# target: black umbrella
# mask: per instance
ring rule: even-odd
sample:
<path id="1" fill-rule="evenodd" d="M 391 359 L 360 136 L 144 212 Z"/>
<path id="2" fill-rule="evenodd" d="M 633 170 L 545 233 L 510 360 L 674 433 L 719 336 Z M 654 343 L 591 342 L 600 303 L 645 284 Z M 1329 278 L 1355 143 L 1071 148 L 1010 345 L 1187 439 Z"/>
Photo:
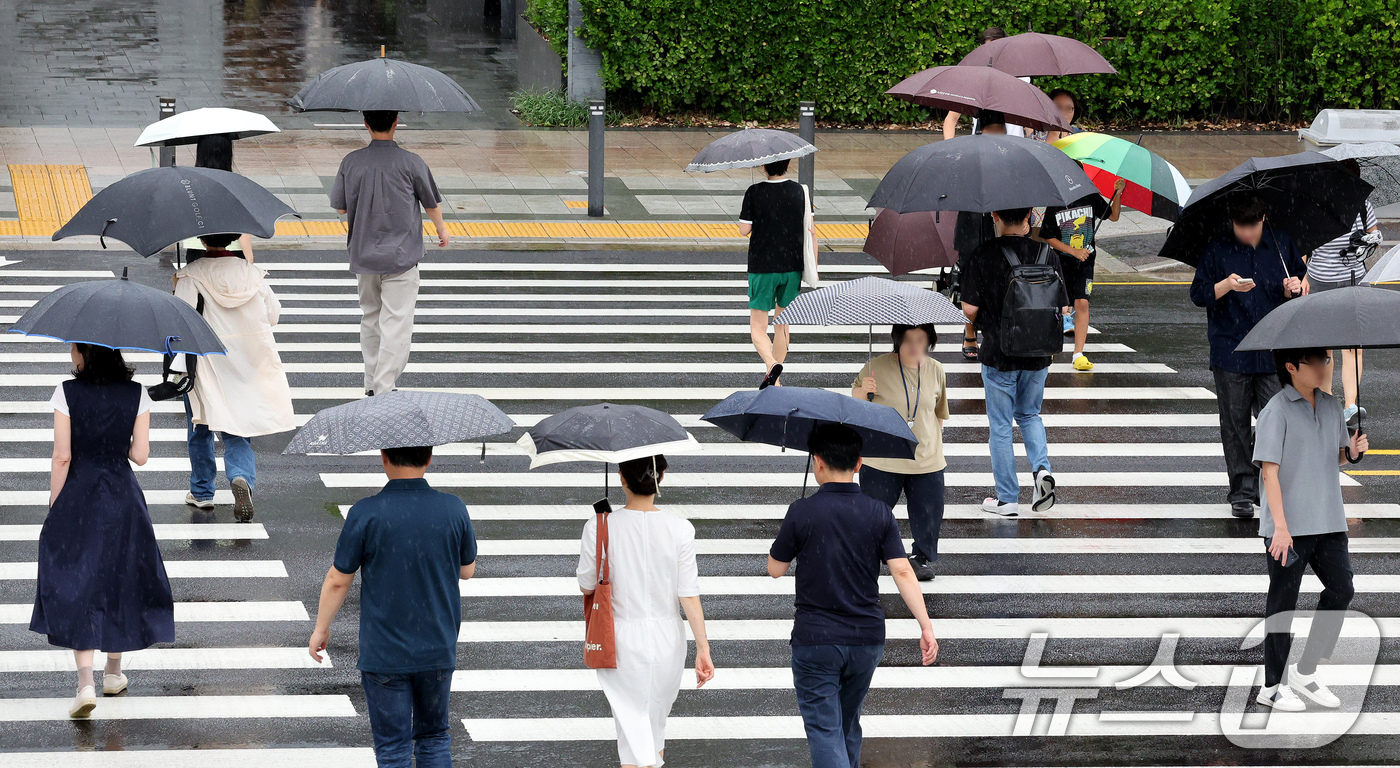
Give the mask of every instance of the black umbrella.
<path id="1" fill-rule="evenodd" d="M 1372 188 L 1370 184 L 1353 175 L 1339 162 L 1316 152 L 1302 152 L 1291 155 L 1266 158 L 1252 158 L 1223 175 L 1195 189 L 1170 232 L 1158 255 L 1194 266 L 1205 247 L 1216 237 L 1229 230 L 1230 209 L 1235 202 L 1250 197 L 1259 197 L 1267 207 L 1266 225 L 1287 231 L 1299 252 L 1306 253 L 1350 231 Z"/>
<path id="2" fill-rule="evenodd" d="M 1237 351 L 1259 351 L 1279 349 L 1317 348 L 1331 349 L 1344 348 L 1400 348 L 1400 293 L 1363 286 L 1346 286 L 1293 299 L 1274 309 L 1256 324 L 1237 347 Z M 1359 398 L 1359 370 L 1357 389 Z"/>
<path id="3" fill-rule="evenodd" d="M 1068 205 L 1096 189 L 1082 168 L 1062 151 L 1045 143 L 1023 138 L 985 135 L 959 137 L 922 146 L 908 153 L 895 164 L 882 180 L 869 200 L 868 207 L 892 209 L 900 213 L 919 211 L 961 211 L 984 212 L 1017 208 L 1053 205 Z"/>
<path id="4" fill-rule="evenodd" d="M 691 452 L 700 450 L 699 444 L 674 417 L 658 410 L 636 405 L 603 403 L 571 408 L 541 420 L 517 442 L 531 458 L 530 468 L 561 462 L 588 461 L 604 461 L 604 492 L 606 496 L 608 465 L 664 453 Z"/>
<path id="5" fill-rule="evenodd" d="M 326 453 L 343 455 L 369 450 L 440 445 L 469 441 L 510 432 L 515 426 L 512 420 L 496 406 L 479 395 L 417 390 L 392 390 L 378 395 L 353 401 L 319 411 L 296 434 L 282 454 Z M 486 455 L 483 441 L 482 460 Z"/>
<path id="6" fill-rule="evenodd" d="M 55 290 L 35 303 L 7 330 L 14 332 L 50 338 L 69 343 L 85 343 L 117 349 L 134 349 L 166 354 L 181 353 L 200 355 L 225 353 L 225 347 L 205 320 L 193 307 L 169 293 L 126 280 L 125 270 L 121 279 L 74 283 Z"/>
<path id="7" fill-rule="evenodd" d="M 319 75 L 300 90 L 288 103 L 297 111 L 342 111 L 455 112 L 462 113 L 480 111 L 481 107 L 450 77 L 432 68 L 385 58 L 381 47 L 381 57 L 336 67 Z"/>
<path id="8" fill-rule="evenodd" d="M 269 191 L 247 177 L 218 169 L 172 166 L 138 171 L 108 186 L 96 194 L 66 223 L 51 236 L 54 241 L 77 235 L 95 235 L 101 237 L 112 237 L 125 243 L 145 257 L 189 237 L 217 234 L 251 234 L 263 238 L 273 237 L 276 219 L 297 213 Z"/>
<path id="9" fill-rule="evenodd" d="M 775 129 L 751 128 L 722 136 L 701 149 L 684 170 L 689 171 L 711 172 L 725 169 L 755 167 L 785 159 L 799 158 L 819 151 L 814 145 L 790 132 Z"/>

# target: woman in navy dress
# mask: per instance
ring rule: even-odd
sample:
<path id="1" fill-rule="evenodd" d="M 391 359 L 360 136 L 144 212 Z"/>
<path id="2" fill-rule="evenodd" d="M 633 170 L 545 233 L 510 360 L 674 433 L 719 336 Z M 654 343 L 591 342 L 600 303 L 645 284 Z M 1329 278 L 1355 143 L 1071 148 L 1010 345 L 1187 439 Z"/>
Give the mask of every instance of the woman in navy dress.
<path id="1" fill-rule="evenodd" d="M 30 630 L 47 635 L 50 644 L 73 649 L 78 670 L 78 689 L 69 715 L 86 718 L 97 705 L 93 667 L 95 649 L 107 654 L 103 678 L 103 695 L 124 693 L 129 682 L 121 670 L 121 653 L 174 640 L 172 595 L 141 488 L 127 459 L 143 466 L 149 455 L 149 397 L 116 349 L 75 343 L 71 350 L 75 377 L 58 385 L 50 402 L 55 412 L 50 509 L 39 536 L 37 590 Z"/>

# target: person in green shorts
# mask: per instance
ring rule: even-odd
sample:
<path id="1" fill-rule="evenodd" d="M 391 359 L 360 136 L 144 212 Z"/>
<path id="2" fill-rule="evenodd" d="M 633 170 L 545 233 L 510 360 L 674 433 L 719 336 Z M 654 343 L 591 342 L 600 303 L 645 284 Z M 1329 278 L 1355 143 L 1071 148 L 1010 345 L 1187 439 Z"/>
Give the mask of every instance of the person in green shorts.
<path id="1" fill-rule="evenodd" d="M 779 314 L 798 294 L 802 278 L 806 196 L 801 185 L 785 177 L 790 163 L 787 159 L 763 165 L 767 180 L 752 185 L 745 191 L 740 216 L 740 235 L 750 237 L 748 249 L 748 274 L 751 338 L 765 365 L 767 372 L 759 389 L 777 383 L 791 338 L 786 325 L 775 326 L 772 339 L 768 336 L 769 313 Z"/>

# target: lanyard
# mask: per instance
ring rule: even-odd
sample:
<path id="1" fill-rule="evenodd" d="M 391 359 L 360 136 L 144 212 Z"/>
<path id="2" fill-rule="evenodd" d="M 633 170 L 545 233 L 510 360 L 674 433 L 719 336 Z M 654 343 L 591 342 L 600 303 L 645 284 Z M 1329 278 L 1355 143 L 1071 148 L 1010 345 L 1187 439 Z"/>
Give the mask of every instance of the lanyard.
<path id="1" fill-rule="evenodd" d="M 915 420 L 920 402 L 921 396 L 921 378 L 922 366 L 920 366 L 916 379 L 916 393 L 911 408 L 907 386 L 907 381 L 905 377 L 902 361 L 895 359 L 901 373 L 901 380 L 906 398 L 906 412 L 908 415 L 906 421 L 912 425 Z"/>

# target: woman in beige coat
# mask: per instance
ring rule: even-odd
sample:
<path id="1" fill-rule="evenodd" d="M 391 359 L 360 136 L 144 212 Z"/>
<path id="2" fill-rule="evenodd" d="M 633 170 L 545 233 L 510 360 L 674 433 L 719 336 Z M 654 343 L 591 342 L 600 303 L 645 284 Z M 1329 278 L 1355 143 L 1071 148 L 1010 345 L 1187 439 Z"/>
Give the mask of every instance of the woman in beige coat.
<path id="1" fill-rule="evenodd" d="M 265 281 L 263 271 L 226 249 L 238 236 L 227 234 L 202 237 L 206 255 L 175 273 L 175 295 L 191 305 L 202 308 L 202 314 L 227 348 L 226 355 L 204 356 L 197 364 L 194 386 L 185 398 L 188 420 L 188 445 L 191 464 L 190 489 L 185 503 L 207 510 L 213 507 L 216 472 L 213 432 L 219 432 L 225 447 L 225 470 L 234 494 L 234 516 L 243 523 L 251 520 L 254 512 L 251 498 L 256 476 L 254 455 L 249 438 L 295 429 L 289 384 L 275 346 L 272 328 L 278 321 L 281 306 Z"/>

